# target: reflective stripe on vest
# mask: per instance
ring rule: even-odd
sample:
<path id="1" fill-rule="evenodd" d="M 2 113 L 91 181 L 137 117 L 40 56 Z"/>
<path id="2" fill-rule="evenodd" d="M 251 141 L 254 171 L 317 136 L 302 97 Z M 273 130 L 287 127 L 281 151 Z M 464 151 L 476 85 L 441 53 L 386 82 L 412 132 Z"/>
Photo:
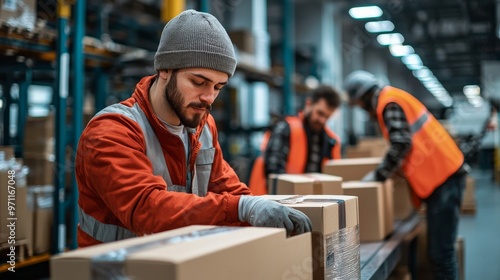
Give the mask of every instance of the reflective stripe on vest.
<path id="1" fill-rule="evenodd" d="M 427 111 L 426 111 L 422 113 L 422 114 L 414 123 L 410 125 L 410 131 L 412 135 L 419 131 L 424 125 L 430 119 Z"/>
<path id="2" fill-rule="evenodd" d="M 145 141 L 146 149 L 146 154 L 152 165 L 154 175 L 162 176 L 167 186 L 167 191 L 182 192 L 186 192 L 186 186 L 173 185 L 160 143 L 145 114 L 137 103 L 133 107 L 129 107 L 122 104 L 116 104 L 109 106 L 97 113 L 94 117 L 95 118 L 105 114 L 120 114 L 134 121 L 141 127 Z M 213 138 L 208 124 L 205 124 L 199 139 L 201 146 L 196 159 L 196 163 L 192 185 L 192 193 L 202 197 L 207 195 L 208 185 L 215 154 L 215 149 L 213 146 Z M 129 230 L 116 225 L 102 223 L 80 209 L 79 212 L 79 218 L 80 228 L 95 239 L 102 242 L 110 242 L 135 236 L 135 234 Z"/>

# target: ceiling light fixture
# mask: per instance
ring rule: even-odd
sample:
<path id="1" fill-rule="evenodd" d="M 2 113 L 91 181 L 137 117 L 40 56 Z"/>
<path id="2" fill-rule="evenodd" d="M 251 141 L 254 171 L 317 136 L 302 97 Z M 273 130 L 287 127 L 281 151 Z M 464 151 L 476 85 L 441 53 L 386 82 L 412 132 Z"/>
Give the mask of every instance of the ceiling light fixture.
<path id="1" fill-rule="evenodd" d="M 400 57 L 409 55 L 414 53 L 414 51 L 413 47 L 406 45 L 402 45 L 399 44 L 395 45 L 390 45 L 389 48 L 391 55 L 395 57 Z"/>
<path id="2" fill-rule="evenodd" d="M 433 76 L 432 72 L 426 67 L 421 68 L 423 69 L 416 70 L 412 72 L 415 77 L 421 79 L 419 78 L 423 78 Z"/>
<path id="3" fill-rule="evenodd" d="M 374 21 L 368 22 L 365 24 L 365 28 L 368 32 L 373 33 L 389 32 L 393 31 L 395 27 L 393 23 L 391 21 L 387 20 L 382 20 L 384 21 Z"/>
<path id="4" fill-rule="evenodd" d="M 350 9 L 349 12 L 350 16 L 356 19 L 372 18 L 379 17 L 383 14 L 382 10 L 377 6 L 365 6 L 363 7 L 355 7 Z"/>
<path id="5" fill-rule="evenodd" d="M 389 33 L 387 34 L 381 34 L 377 36 L 377 40 L 379 44 L 384 46 L 391 45 L 402 44 L 404 41 L 404 36 L 399 33 Z"/>
<path id="6" fill-rule="evenodd" d="M 401 59 L 404 64 L 408 66 L 409 65 L 423 65 L 423 63 L 419 55 L 417 54 L 408 54 L 410 55 L 403 56 Z"/>
<path id="7" fill-rule="evenodd" d="M 472 97 L 479 96 L 480 94 L 480 87 L 477 85 L 467 85 L 463 87 L 463 93 L 468 97 Z"/>

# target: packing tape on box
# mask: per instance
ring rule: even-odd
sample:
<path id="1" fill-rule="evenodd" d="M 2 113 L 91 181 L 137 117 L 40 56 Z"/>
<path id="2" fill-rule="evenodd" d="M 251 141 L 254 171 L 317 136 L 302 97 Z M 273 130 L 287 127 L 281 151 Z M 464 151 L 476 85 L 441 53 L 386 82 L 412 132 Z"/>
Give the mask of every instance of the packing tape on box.
<path id="1" fill-rule="evenodd" d="M 204 237 L 230 232 L 241 229 L 237 227 L 217 227 L 208 229 L 200 230 L 180 235 L 165 238 L 149 242 L 144 244 L 140 244 L 114 250 L 92 257 L 91 262 L 92 280 L 102 280 L 117 279 L 124 280 L 133 279 L 126 276 L 125 261 L 128 255 L 161 246 L 182 243 L 197 240 Z"/>
<path id="2" fill-rule="evenodd" d="M 360 279 L 360 251 L 359 226 L 357 225 L 353 227 L 346 227 L 346 217 L 345 200 L 329 198 L 322 199 L 318 198 L 306 198 L 302 195 L 296 195 L 284 199 L 278 200 L 279 203 L 284 204 L 296 204 L 304 202 L 334 202 L 338 204 L 339 214 L 339 230 L 331 234 L 325 236 L 325 255 L 326 255 L 324 263 L 325 271 L 325 279 L 329 280 L 336 279 Z"/>

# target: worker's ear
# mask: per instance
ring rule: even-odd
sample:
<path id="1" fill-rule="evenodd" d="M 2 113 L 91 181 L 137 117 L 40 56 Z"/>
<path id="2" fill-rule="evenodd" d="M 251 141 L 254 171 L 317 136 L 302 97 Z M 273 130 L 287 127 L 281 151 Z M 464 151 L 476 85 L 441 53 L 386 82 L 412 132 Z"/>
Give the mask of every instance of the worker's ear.
<path id="1" fill-rule="evenodd" d="M 158 76 L 162 79 L 168 81 L 170 76 L 172 72 L 172 70 L 159 70 Z"/>

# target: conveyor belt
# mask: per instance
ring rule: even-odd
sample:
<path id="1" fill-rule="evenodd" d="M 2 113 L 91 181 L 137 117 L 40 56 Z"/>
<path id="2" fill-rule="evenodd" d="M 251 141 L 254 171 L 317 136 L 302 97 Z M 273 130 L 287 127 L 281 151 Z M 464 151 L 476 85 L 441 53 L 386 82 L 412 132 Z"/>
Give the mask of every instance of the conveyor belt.
<path id="1" fill-rule="evenodd" d="M 362 243 L 360 248 L 361 274 L 361 279 L 372 280 L 387 279 L 401 258 L 403 244 L 409 235 L 414 233 L 414 230 L 418 225 L 420 221 L 420 217 L 416 214 L 415 214 L 405 220 L 396 222 L 394 232 L 386 240 L 378 242 Z"/>

